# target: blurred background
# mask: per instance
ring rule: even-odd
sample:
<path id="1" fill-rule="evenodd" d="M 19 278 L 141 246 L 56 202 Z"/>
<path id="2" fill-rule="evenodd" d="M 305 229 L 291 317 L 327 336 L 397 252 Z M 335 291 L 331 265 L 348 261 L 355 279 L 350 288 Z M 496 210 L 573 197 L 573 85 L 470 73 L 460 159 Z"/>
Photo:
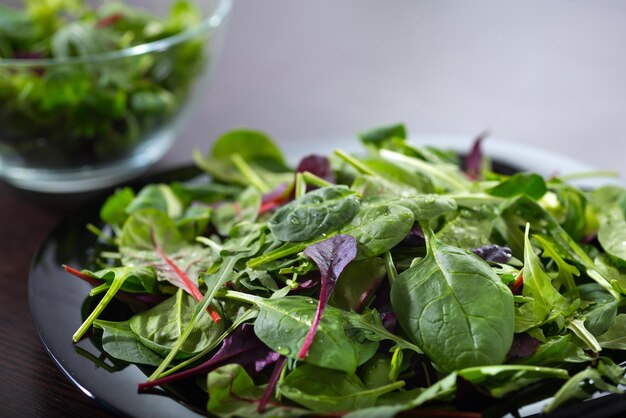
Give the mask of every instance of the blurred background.
<path id="1" fill-rule="evenodd" d="M 490 1 L 324 0 L 297 2 L 289 0 L 236 1 L 227 30 L 223 52 L 210 87 L 183 131 L 181 138 L 158 167 L 189 162 L 192 148 L 208 150 L 213 139 L 226 130 L 246 126 L 267 132 L 290 152 L 303 153 L 351 143 L 354 133 L 383 123 L 405 122 L 411 134 L 426 135 L 461 134 L 471 138 L 485 129 L 491 130 L 493 142 L 500 138 L 555 151 L 605 169 L 617 170 L 625 178 L 626 124 L 626 2 L 615 0 Z"/>

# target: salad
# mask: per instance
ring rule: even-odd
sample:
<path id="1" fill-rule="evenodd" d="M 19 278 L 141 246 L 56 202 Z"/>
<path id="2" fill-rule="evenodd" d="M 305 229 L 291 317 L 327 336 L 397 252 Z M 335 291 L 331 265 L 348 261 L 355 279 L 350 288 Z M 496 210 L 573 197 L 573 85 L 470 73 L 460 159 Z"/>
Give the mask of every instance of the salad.
<path id="1" fill-rule="evenodd" d="M 204 39 L 199 36 L 157 52 L 114 56 L 113 52 L 171 37 L 199 24 L 202 15 L 193 2 L 186 0 L 174 0 L 168 16 L 163 18 L 117 1 L 105 1 L 97 8 L 81 0 L 24 0 L 23 7 L 18 9 L 0 4 L 0 151 L 6 160 L 41 168 L 66 168 L 114 161 L 128 154 L 145 138 L 177 114 L 186 100 L 193 83 L 203 71 L 206 59 L 203 49 Z"/>
<path id="2" fill-rule="evenodd" d="M 409 143 L 403 124 L 376 128 L 359 134 L 365 152 L 354 156 L 338 149 L 330 156 L 308 155 L 292 170 L 276 145 L 263 132 L 236 130 L 219 137 L 207 155 L 195 151 L 194 160 L 213 180 L 147 185 L 137 191 L 122 187 L 107 199 L 100 212 L 104 227 L 88 226 L 99 238 L 98 249 L 90 266 L 64 266 L 68 272 L 93 284 L 94 308 L 74 335 L 74 342 L 90 335 L 110 358 L 137 365 L 148 372 L 138 391 L 174 387 L 182 381 L 197 385 L 205 396 L 206 413 L 211 416 L 305 416 L 390 417 L 410 411 L 441 416 L 500 416 L 539 399 L 550 398 L 542 408 L 546 413 L 599 392 L 621 393 L 626 380 L 619 364 L 626 348 L 626 314 L 623 309 L 626 286 L 626 189 L 612 185 L 586 192 L 570 184 L 565 176 L 546 179 L 535 173 L 497 174 L 481 151 L 481 137 L 466 156 Z M 106 307 L 116 297 L 134 311 L 123 321 L 106 320 Z"/>

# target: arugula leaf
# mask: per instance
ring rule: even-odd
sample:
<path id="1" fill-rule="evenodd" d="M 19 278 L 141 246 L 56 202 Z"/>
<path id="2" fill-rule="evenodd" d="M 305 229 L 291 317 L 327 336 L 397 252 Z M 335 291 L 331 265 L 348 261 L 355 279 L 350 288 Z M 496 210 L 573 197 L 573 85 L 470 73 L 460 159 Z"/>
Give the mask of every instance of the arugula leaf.
<path id="1" fill-rule="evenodd" d="M 524 267 L 523 271 L 524 283 L 522 295 L 530 299 L 521 306 L 516 309 L 515 332 L 519 333 L 541 325 L 552 320 L 558 315 L 562 315 L 569 310 L 571 306 L 565 298 L 553 287 L 551 278 L 545 272 L 540 265 L 540 261 L 533 249 L 528 236 L 529 232 L 529 228 L 527 226 L 525 238 L 524 259 Z"/>

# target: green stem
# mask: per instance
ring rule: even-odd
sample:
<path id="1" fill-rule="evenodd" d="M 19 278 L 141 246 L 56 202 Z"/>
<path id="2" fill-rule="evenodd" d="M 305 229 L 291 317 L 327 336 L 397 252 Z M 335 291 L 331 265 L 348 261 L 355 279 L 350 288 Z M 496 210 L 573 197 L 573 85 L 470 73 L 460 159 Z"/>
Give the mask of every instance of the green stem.
<path id="1" fill-rule="evenodd" d="M 247 266 L 251 268 L 256 268 L 266 263 L 277 260 L 301 252 L 309 246 L 318 242 L 325 240 L 338 233 L 338 231 L 326 233 L 325 237 L 320 237 L 314 240 L 296 243 L 286 243 L 279 247 L 262 255 L 252 259 L 247 262 Z"/>
<path id="2" fill-rule="evenodd" d="M 390 251 L 386 251 L 384 255 L 385 268 L 389 282 L 392 285 L 398 274 L 391 254 Z"/>
<path id="3" fill-rule="evenodd" d="M 445 172 L 434 165 L 418 159 L 409 157 L 399 153 L 385 149 L 381 149 L 379 153 L 382 158 L 388 160 L 395 162 L 403 166 L 413 167 L 419 171 L 428 175 L 431 177 L 436 179 L 443 183 L 449 188 L 455 191 L 460 191 L 467 190 L 469 186 L 468 183 L 463 181 L 460 177 L 456 177 Z"/>
<path id="4" fill-rule="evenodd" d="M 127 276 L 117 276 L 116 274 L 109 288 L 102 299 L 91 313 L 74 334 L 72 338 L 74 342 L 79 341 L 89 328 L 93 322 L 101 313 L 115 296 L 122 286 Z M 101 285 L 97 288 L 103 287 Z"/>
<path id="5" fill-rule="evenodd" d="M 186 327 L 184 332 L 178 339 L 176 343 L 167 356 L 159 366 L 148 379 L 148 381 L 154 380 L 165 371 L 165 370 L 173 360 L 193 330 L 201 314 L 205 313 L 205 312 L 213 300 L 217 291 L 219 290 L 226 281 L 229 275 L 232 271 L 239 257 L 229 257 L 216 282 L 208 294 L 206 294 L 202 300 L 197 306 L 189 322 Z"/>
<path id="6" fill-rule="evenodd" d="M 569 181 L 581 179 L 601 177 L 602 178 L 608 177 L 613 178 L 619 177 L 619 173 L 615 171 L 604 171 L 599 170 L 595 171 L 591 171 L 574 173 L 557 176 L 560 180 Z"/>
<path id="7" fill-rule="evenodd" d="M 209 247 L 215 251 L 218 255 L 222 250 L 222 246 L 218 244 L 214 241 L 206 237 L 201 236 L 197 236 L 195 240 Z"/>
<path id="8" fill-rule="evenodd" d="M 349 165 L 356 169 L 360 173 L 376 177 L 382 177 L 377 172 L 368 167 L 364 164 L 355 158 L 341 150 L 338 149 L 334 151 L 335 156 L 336 155 L 345 162 Z"/>
<path id="9" fill-rule="evenodd" d="M 329 187 L 334 185 L 334 184 L 310 172 L 306 171 L 302 173 L 301 173 L 303 178 L 307 184 L 308 184 L 319 187 Z"/>
<path id="10" fill-rule="evenodd" d="M 249 309 L 233 322 L 229 328 L 216 340 L 201 352 L 190 358 L 176 365 L 160 374 L 158 378 L 165 377 L 197 362 L 207 355 L 212 351 L 228 336 L 238 327 L 243 323 L 258 316 L 258 311 Z"/>
<path id="11" fill-rule="evenodd" d="M 231 156 L 231 160 L 249 182 L 253 185 L 260 191 L 263 193 L 269 193 L 271 190 L 270 186 L 266 183 L 238 153 L 236 153 Z"/>
<path id="12" fill-rule="evenodd" d="M 297 199 L 303 196 L 306 192 L 306 183 L 302 175 L 302 173 L 298 173 L 296 174 L 295 185 L 295 198 Z"/>
<path id="13" fill-rule="evenodd" d="M 263 302 L 263 298 L 258 296 L 241 292 L 230 290 L 223 290 L 218 293 L 218 296 L 239 301 L 244 302 L 250 303 L 256 305 Z"/>

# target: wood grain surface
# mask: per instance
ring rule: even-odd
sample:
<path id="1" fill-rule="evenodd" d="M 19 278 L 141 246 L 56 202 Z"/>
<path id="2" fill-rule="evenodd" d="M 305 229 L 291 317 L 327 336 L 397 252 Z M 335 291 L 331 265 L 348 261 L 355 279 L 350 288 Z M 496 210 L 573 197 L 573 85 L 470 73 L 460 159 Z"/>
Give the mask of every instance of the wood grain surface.
<path id="1" fill-rule="evenodd" d="M 28 274 L 31 260 L 40 243 L 61 218 L 65 210 L 78 205 L 79 201 L 46 200 L 17 191 L 5 185 L 0 185 L 0 270 L 0 417 L 111 417 L 98 404 L 75 387 L 59 370 L 48 355 L 35 330 L 28 306 Z"/>

